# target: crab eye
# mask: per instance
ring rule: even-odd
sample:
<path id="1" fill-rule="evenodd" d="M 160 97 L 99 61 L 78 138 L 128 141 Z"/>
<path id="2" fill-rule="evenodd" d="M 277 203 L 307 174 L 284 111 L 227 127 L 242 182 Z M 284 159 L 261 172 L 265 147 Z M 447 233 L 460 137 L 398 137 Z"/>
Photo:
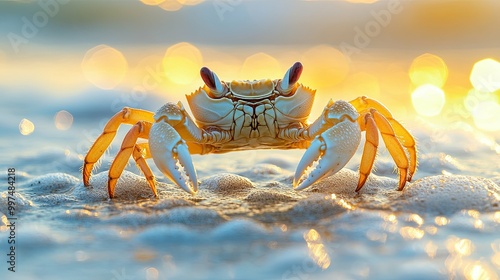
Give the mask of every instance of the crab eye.
<path id="1" fill-rule="evenodd" d="M 290 93 L 293 88 L 295 84 L 299 79 L 303 68 L 302 64 L 300 62 L 296 62 L 292 67 L 290 67 L 281 80 L 279 86 L 280 89 L 282 94 L 287 95 Z"/>
<path id="2" fill-rule="evenodd" d="M 211 95 L 216 98 L 218 98 L 223 97 L 226 91 L 226 88 L 224 84 L 222 84 L 217 75 L 207 67 L 202 67 L 200 71 L 200 75 L 203 80 L 207 86 L 210 90 Z"/>

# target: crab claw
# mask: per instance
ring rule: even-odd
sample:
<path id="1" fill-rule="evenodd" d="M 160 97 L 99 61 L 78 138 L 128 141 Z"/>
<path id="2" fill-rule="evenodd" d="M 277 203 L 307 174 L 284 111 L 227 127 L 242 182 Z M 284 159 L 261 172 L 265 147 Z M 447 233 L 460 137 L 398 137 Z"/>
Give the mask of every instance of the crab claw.
<path id="1" fill-rule="evenodd" d="M 334 174 L 344 167 L 356 151 L 360 141 L 361 133 L 359 126 L 355 118 L 353 119 L 346 114 L 332 120 L 334 125 L 316 137 L 311 143 L 298 165 L 294 177 L 293 184 L 294 190 L 301 190 L 307 188 L 317 181 L 327 176 Z M 313 163 L 317 163 L 315 167 Z"/>
<path id="2" fill-rule="evenodd" d="M 193 165 L 192 160 L 185 141 L 180 136 L 174 128 L 167 122 L 168 120 L 167 116 L 161 114 L 157 120 L 158 113 L 155 117 L 156 122 L 153 125 L 150 132 L 149 145 L 152 156 L 155 163 L 162 173 L 188 193 L 192 194 L 196 194 L 198 188 L 196 171 Z"/>

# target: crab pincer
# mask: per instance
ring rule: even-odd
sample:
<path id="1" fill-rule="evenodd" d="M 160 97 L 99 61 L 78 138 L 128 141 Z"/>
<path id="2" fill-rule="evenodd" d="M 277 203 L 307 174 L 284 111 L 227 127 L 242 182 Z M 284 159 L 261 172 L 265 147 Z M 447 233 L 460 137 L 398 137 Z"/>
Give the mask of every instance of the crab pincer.
<path id="1" fill-rule="evenodd" d="M 357 114 L 351 106 L 342 101 L 338 101 L 328 105 L 325 109 L 322 117 L 318 121 L 323 128 L 328 122 L 331 127 L 327 129 L 316 137 L 311 143 L 298 165 L 294 177 L 293 184 L 294 190 L 301 190 L 306 188 L 321 179 L 337 172 L 345 166 L 355 153 L 360 142 L 360 129 L 357 121 Z"/>
<path id="2" fill-rule="evenodd" d="M 186 143 L 179 134 L 167 121 L 166 116 L 157 113 L 155 116 L 155 122 L 151 128 L 150 135 L 149 145 L 153 159 L 156 165 L 164 175 L 187 192 L 194 195 L 198 190 L 197 175 Z"/>

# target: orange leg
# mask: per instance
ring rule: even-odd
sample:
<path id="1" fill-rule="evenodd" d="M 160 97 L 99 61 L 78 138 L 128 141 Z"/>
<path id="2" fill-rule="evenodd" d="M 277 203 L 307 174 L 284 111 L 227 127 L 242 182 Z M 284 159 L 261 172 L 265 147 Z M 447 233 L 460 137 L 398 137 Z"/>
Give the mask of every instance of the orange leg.
<path id="1" fill-rule="evenodd" d="M 139 143 L 141 144 L 136 144 L 133 150 L 133 154 L 132 155 L 136 163 L 144 175 L 147 181 L 155 196 L 155 197 L 159 197 L 158 196 L 156 188 L 156 184 L 155 177 L 145 159 L 151 158 L 151 154 L 150 152 L 148 143 Z"/>
<path id="2" fill-rule="evenodd" d="M 365 183 L 368 177 L 371 172 L 376 155 L 379 142 L 379 132 L 377 127 L 371 114 L 369 113 L 365 113 L 358 119 L 362 122 L 361 129 L 366 131 L 366 140 L 359 169 L 359 173 L 360 175 L 356 192 L 359 192 Z"/>
<path id="3" fill-rule="evenodd" d="M 129 108 L 125 108 L 116 114 L 109 120 L 104 129 L 103 132 L 97 139 L 89 150 L 84 160 L 84 164 L 82 173 L 84 185 L 88 186 L 92 170 L 95 164 L 100 158 L 111 143 L 114 138 L 119 127 L 122 123 L 129 124 L 135 124 L 140 121 L 154 122 L 153 112 L 137 109 Z"/>
<path id="4" fill-rule="evenodd" d="M 404 147 L 407 149 L 409 156 L 409 160 L 408 181 L 412 181 L 411 180 L 417 168 L 417 154 L 416 143 L 414 137 L 396 120 L 395 120 L 390 112 L 384 105 L 377 101 L 364 96 L 363 97 L 359 97 L 349 102 L 359 111 L 359 112 L 373 108 L 381 114 L 388 120 L 392 127 L 396 136 Z"/>
<path id="5" fill-rule="evenodd" d="M 112 199 L 114 195 L 114 191 L 118 178 L 119 178 L 128 162 L 128 161 L 134 150 L 138 138 L 142 138 L 147 139 L 149 136 L 149 132 L 151 128 L 152 124 L 144 121 L 139 121 L 131 128 L 125 137 L 123 141 L 120 149 L 112 163 L 109 170 L 108 189 L 109 195 Z M 151 187 L 156 196 L 157 195 L 155 186 Z"/>
<path id="6" fill-rule="evenodd" d="M 151 158 L 150 148 L 148 143 L 144 143 L 136 144 L 138 138 L 148 139 L 152 124 L 144 121 L 140 121 L 131 128 L 123 140 L 122 145 L 113 162 L 109 170 L 108 191 L 110 198 L 114 198 L 114 191 L 118 180 L 126 166 L 131 155 L 132 155 L 136 163 L 144 175 L 156 198 L 158 196 L 156 185 L 155 177 L 145 159 Z M 210 149 L 210 145 L 205 146 L 192 142 L 187 142 L 189 151 L 194 154 L 202 154 L 206 149 Z"/>
<path id="7" fill-rule="evenodd" d="M 399 182 L 399 190 L 403 190 L 403 189 L 408 178 L 408 174 L 407 174 L 409 166 L 409 161 L 403 147 L 400 142 L 396 136 L 392 127 L 388 120 L 381 114 L 374 109 L 372 109 L 371 112 L 374 118 L 375 122 L 381 133 L 385 145 L 395 162 L 398 167 L 400 177 Z"/>

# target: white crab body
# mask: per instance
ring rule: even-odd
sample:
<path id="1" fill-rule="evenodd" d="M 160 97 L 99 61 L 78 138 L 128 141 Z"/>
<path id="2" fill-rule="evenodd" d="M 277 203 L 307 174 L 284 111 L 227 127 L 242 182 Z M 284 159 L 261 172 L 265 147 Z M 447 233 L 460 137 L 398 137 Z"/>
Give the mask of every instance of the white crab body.
<path id="1" fill-rule="evenodd" d="M 232 82 L 227 94 L 219 98 L 210 97 L 208 87 L 201 88 L 192 94 L 186 96 L 195 120 L 199 127 L 206 131 L 212 132 L 217 131 L 231 131 L 226 140 L 213 144 L 215 148 L 213 152 L 219 153 L 240 150 L 274 148 L 286 149 L 295 147 L 297 143 L 281 138 L 279 133 L 291 128 L 303 128 L 307 126 L 306 120 L 309 116 L 314 99 L 314 91 L 298 85 L 294 94 L 287 96 L 281 95 L 276 89 L 277 80 L 263 80 L 255 81 Z"/>

